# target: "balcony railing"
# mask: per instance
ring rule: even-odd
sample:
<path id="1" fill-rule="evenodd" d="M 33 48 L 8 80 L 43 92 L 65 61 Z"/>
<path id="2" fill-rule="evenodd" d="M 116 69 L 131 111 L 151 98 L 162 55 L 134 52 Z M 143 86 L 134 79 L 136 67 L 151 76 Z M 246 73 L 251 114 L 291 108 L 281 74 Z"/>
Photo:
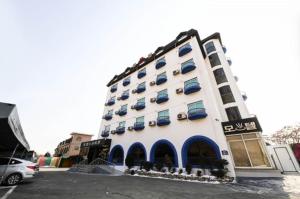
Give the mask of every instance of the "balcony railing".
<path id="1" fill-rule="evenodd" d="M 192 61 L 188 61 L 190 62 L 184 63 L 182 64 L 181 69 L 181 73 L 184 74 L 185 74 L 195 69 L 196 67 L 194 62 Z"/>
<path id="2" fill-rule="evenodd" d="M 159 126 L 163 126 L 171 124 L 170 123 L 170 121 L 169 116 L 158 116 L 157 121 L 157 125 Z"/>
<path id="3" fill-rule="evenodd" d="M 115 104 L 115 100 L 113 99 L 109 99 L 107 103 L 105 103 L 109 106 L 114 105 Z"/>
<path id="4" fill-rule="evenodd" d="M 141 85 L 143 86 L 138 86 L 136 90 L 136 93 L 141 93 L 145 91 L 146 89 L 145 85 Z"/>
<path id="5" fill-rule="evenodd" d="M 192 51 L 192 48 L 190 44 L 189 44 L 182 46 L 179 50 L 179 57 L 181 57 Z"/>
<path id="6" fill-rule="evenodd" d="M 125 131 L 125 127 L 119 127 L 121 126 L 117 127 L 115 132 L 117 133 L 115 134 L 123 134 Z"/>
<path id="7" fill-rule="evenodd" d="M 165 75 L 159 75 L 158 77 L 157 75 L 156 81 L 156 85 L 159 85 L 165 83 L 167 80 L 167 76 Z"/>
<path id="8" fill-rule="evenodd" d="M 129 97 L 129 93 L 124 93 L 121 95 L 121 99 L 124 100 L 128 99 Z"/>
<path id="9" fill-rule="evenodd" d="M 103 130 L 101 134 L 101 136 L 106 138 L 107 137 L 109 136 L 109 132 L 111 131 L 108 130 Z"/>
<path id="10" fill-rule="evenodd" d="M 156 99 L 156 103 L 159 104 L 165 102 L 169 100 L 168 94 L 166 93 L 160 93 L 162 94 L 158 94 Z"/>
<path id="11" fill-rule="evenodd" d="M 145 127 L 144 122 L 135 122 L 134 124 L 134 128 L 133 126 L 134 130 L 139 131 L 144 129 Z"/>
<path id="12" fill-rule="evenodd" d="M 113 92 L 117 91 L 117 87 L 113 87 L 115 86 L 111 87 L 110 91 L 113 93 Z"/>
<path id="13" fill-rule="evenodd" d="M 119 116 L 123 116 L 127 114 L 127 109 L 121 109 L 118 111 L 117 112 Z"/>
<path id="14" fill-rule="evenodd" d="M 145 76 L 146 76 L 146 71 L 139 71 L 138 74 L 138 78 L 140 79 Z"/>
<path id="15" fill-rule="evenodd" d="M 184 94 L 188 95 L 189 94 L 199 91 L 201 88 L 199 83 L 197 82 L 193 82 L 186 84 L 184 87 Z"/>
<path id="16" fill-rule="evenodd" d="M 124 79 L 123 82 L 123 86 L 126 86 L 130 84 L 130 79 Z"/>
<path id="17" fill-rule="evenodd" d="M 206 114 L 205 108 L 196 108 L 188 110 L 188 119 L 191 120 L 201 119 L 207 117 L 207 112 Z"/>
<path id="18" fill-rule="evenodd" d="M 156 68 L 157 69 L 158 69 L 166 65 L 166 63 L 165 59 L 161 59 L 157 61 L 155 66 Z"/>
<path id="19" fill-rule="evenodd" d="M 103 119 L 107 120 L 111 120 L 112 118 L 112 114 L 110 113 L 108 113 L 104 115 L 103 118 Z"/>
<path id="20" fill-rule="evenodd" d="M 145 102 L 137 102 L 134 106 L 135 109 L 137 110 L 141 110 L 145 108 Z"/>

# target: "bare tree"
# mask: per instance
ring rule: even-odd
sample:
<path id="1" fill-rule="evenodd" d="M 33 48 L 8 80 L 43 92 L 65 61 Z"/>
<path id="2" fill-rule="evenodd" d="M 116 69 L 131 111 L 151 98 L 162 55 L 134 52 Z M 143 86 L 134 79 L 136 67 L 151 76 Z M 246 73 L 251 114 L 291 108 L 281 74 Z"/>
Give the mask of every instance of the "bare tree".
<path id="1" fill-rule="evenodd" d="M 300 123 L 297 123 L 299 124 L 286 126 L 285 127 L 271 135 L 271 141 L 278 144 L 291 144 L 300 143 Z"/>

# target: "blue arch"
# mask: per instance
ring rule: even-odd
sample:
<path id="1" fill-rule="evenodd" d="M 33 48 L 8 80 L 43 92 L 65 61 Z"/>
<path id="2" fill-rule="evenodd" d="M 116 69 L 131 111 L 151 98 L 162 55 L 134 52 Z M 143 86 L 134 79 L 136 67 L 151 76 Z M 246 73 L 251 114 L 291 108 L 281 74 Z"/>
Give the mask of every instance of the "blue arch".
<path id="1" fill-rule="evenodd" d="M 217 157 L 217 159 L 221 159 L 221 156 L 219 147 L 214 141 L 207 137 L 203 136 L 202 136 L 196 135 L 198 136 L 193 136 L 187 139 L 184 143 L 182 147 L 181 153 L 182 155 L 182 164 L 185 169 L 187 162 L 187 155 L 189 146 L 193 143 L 197 141 L 201 141 L 206 143 L 210 145 L 214 151 Z"/>
<path id="2" fill-rule="evenodd" d="M 115 163 L 113 164 L 119 165 L 123 165 L 124 163 L 124 151 L 122 146 L 120 145 L 115 145 L 111 150 L 109 154 L 109 156 L 108 161 L 111 162 L 112 162 L 113 156 L 116 150 L 120 149 L 121 150 L 123 155 L 122 162 L 123 163 Z"/>
<path id="3" fill-rule="evenodd" d="M 158 141 L 153 144 L 150 152 L 150 162 L 154 163 L 155 157 L 155 152 L 158 146 L 162 144 L 164 144 L 168 145 L 173 152 L 174 156 L 173 158 L 174 158 L 175 167 L 178 167 L 178 158 L 176 149 L 173 144 L 169 141 L 164 139 Z"/>
<path id="4" fill-rule="evenodd" d="M 147 153 L 145 148 L 143 144 L 139 142 L 136 142 L 132 144 L 129 148 L 127 152 L 127 155 L 131 153 L 135 147 L 141 148 L 143 151 L 145 155 L 145 162 L 147 159 Z"/>

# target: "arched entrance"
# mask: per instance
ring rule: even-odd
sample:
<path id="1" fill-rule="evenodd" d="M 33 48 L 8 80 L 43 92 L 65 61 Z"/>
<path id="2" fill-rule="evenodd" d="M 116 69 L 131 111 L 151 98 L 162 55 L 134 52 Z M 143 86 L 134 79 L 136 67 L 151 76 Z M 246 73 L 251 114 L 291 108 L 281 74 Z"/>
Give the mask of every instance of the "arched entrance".
<path id="1" fill-rule="evenodd" d="M 185 167 L 187 163 L 191 164 L 193 167 L 208 168 L 213 166 L 213 164 L 214 160 L 221 159 L 221 156 L 219 148 L 217 144 L 212 140 L 204 136 L 193 136 L 185 141 L 182 148 L 182 159 L 183 167 Z"/>
<path id="2" fill-rule="evenodd" d="M 109 162 L 111 162 L 117 165 L 123 165 L 124 159 L 124 151 L 121 145 L 118 145 L 114 146 L 109 155 Z"/>
<path id="3" fill-rule="evenodd" d="M 130 155 L 133 157 L 134 161 L 134 165 L 136 166 L 140 166 L 141 162 L 146 161 L 147 158 L 146 154 L 146 150 L 143 144 L 142 144 L 138 142 L 133 144 L 132 144 L 128 150 L 127 155 L 127 156 Z"/>
<path id="4" fill-rule="evenodd" d="M 153 144 L 153 145 L 150 152 L 150 160 L 152 163 L 156 163 L 160 162 L 161 163 L 166 164 L 170 161 L 171 161 L 173 166 L 176 167 L 178 167 L 178 159 L 176 150 L 172 143 L 166 140 L 160 140 Z"/>

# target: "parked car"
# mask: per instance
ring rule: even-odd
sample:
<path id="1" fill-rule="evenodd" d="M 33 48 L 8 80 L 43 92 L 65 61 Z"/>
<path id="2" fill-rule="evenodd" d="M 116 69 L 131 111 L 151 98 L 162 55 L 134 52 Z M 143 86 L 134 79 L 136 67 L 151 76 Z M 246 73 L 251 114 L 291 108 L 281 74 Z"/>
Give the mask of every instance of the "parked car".
<path id="1" fill-rule="evenodd" d="M 15 158 L 11 159 L 9 165 L 8 163 L 10 158 L 8 157 L 0 157 L 0 180 L 2 177 L 2 183 L 10 186 L 15 185 L 19 183 L 24 180 L 31 178 L 39 171 L 39 166 L 35 163 L 26 160 Z"/>

